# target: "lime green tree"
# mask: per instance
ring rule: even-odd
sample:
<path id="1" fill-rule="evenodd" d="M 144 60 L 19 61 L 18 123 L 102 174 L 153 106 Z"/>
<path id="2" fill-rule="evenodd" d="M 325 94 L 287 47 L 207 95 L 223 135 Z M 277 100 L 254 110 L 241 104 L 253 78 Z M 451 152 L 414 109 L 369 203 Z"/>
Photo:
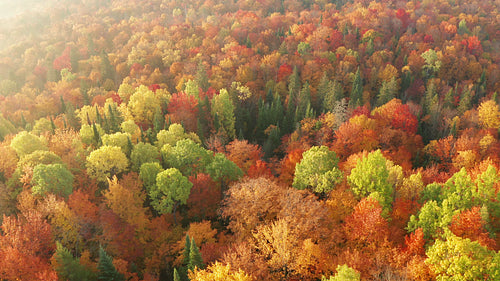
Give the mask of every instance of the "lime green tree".
<path id="1" fill-rule="evenodd" d="M 133 147 L 130 158 L 131 162 L 131 167 L 133 171 L 139 172 L 140 168 L 141 168 L 142 164 L 146 163 L 155 162 L 160 162 L 160 153 L 158 148 L 148 143 L 144 143 L 140 142 Z"/>
<path id="2" fill-rule="evenodd" d="M 161 152 L 165 168 L 177 168 L 184 175 L 189 176 L 194 175 L 204 170 L 207 165 L 212 162 L 213 157 L 212 153 L 190 139 L 184 139 L 177 142 L 175 146 L 171 146 L 167 144 L 162 147 Z"/>
<path id="3" fill-rule="evenodd" d="M 66 167 L 65 165 L 59 164 L 50 164 L 46 165 L 40 164 L 34 167 L 33 174 L 32 181 L 31 181 L 33 193 L 39 195 L 43 196 L 48 193 L 52 193 L 60 196 L 67 197 L 72 193 L 73 189 L 73 182 L 74 178 L 70 171 Z"/>
<path id="4" fill-rule="evenodd" d="M 44 150 L 47 152 L 48 148 L 45 142 L 39 137 L 30 133 L 24 131 L 17 134 L 12 140 L 10 145 L 16 152 L 20 158 L 33 152 L 39 150 Z"/>
<path id="5" fill-rule="evenodd" d="M 326 193 L 332 190 L 336 184 L 338 184 L 342 179 L 342 172 L 337 168 L 338 160 L 335 152 L 330 150 L 325 146 L 314 146 L 303 153 L 303 159 L 295 166 L 295 176 L 293 182 L 293 186 L 298 189 L 304 189 L 308 188 L 317 193 Z"/>
<path id="6" fill-rule="evenodd" d="M 211 112 L 214 119 L 215 125 L 219 133 L 226 137 L 230 140 L 234 139 L 235 135 L 235 121 L 234 110 L 235 106 L 232 102 L 228 92 L 226 89 L 221 89 L 220 94 L 216 96 L 212 99 Z"/>
<path id="7" fill-rule="evenodd" d="M 499 280 L 500 276 L 500 253 L 496 253 L 479 244 L 477 241 L 471 241 L 471 239 L 458 237 L 450 233 L 449 236 L 444 240 L 439 239 L 428 249 L 426 253 L 428 257 L 425 261 L 431 268 L 436 276 L 436 280 L 461 280 L 466 281 L 471 280 Z"/>
<path id="8" fill-rule="evenodd" d="M 343 265 L 338 265 L 336 269 L 337 273 L 329 278 L 322 277 L 322 281 L 359 281 L 361 280 L 360 273 L 355 270 L 354 269 L 349 267 L 349 266 L 345 264 Z"/>
<path id="9" fill-rule="evenodd" d="M 349 184 L 354 194 L 361 198 L 371 195 L 378 199 L 382 207 L 387 210 L 391 207 L 393 195 L 393 186 L 389 179 L 389 170 L 387 167 L 387 161 L 382 154 L 380 150 L 377 150 L 370 153 L 365 157 L 358 161 L 356 167 L 352 169 L 351 173 L 347 178 Z"/>
<path id="10" fill-rule="evenodd" d="M 148 191 L 151 200 L 151 204 L 156 211 L 161 214 L 170 213 L 174 213 L 174 220 L 176 224 L 175 214 L 178 206 L 186 203 L 193 185 L 177 168 L 169 168 L 157 174 L 156 181 L 156 185 L 150 187 Z"/>
<path id="11" fill-rule="evenodd" d="M 112 176 L 117 175 L 127 170 L 129 165 L 129 161 L 126 156 L 123 152 L 120 147 L 112 146 L 103 146 L 98 149 L 93 151 L 86 159 L 87 161 L 86 166 L 88 175 L 93 178 L 101 182 L 106 182 L 107 178 L 112 178 Z"/>

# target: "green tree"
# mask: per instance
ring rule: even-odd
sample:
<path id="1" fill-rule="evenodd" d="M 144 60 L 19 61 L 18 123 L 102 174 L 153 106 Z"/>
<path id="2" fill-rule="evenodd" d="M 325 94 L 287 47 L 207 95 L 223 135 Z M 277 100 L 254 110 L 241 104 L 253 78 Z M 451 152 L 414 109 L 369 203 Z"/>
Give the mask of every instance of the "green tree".
<path id="1" fill-rule="evenodd" d="M 129 165 L 129 161 L 126 156 L 121 149 L 121 148 L 113 146 L 103 146 L 98 149 L 91 152 L 90 155 L 86 158 L 87 162 L 86 164 L 87 170 L 88 175 L 93 178 L 101 182 L 106 182 L 107 178 L 112 178 L 112 176 L 117 175 L 127 170 Z"/>
<path id="2" fill-rule="evenodd" d="M 455 214 L 447 200 L 444 200 L 441 207 L 436 201 L 432 200 L 425 203 L 419 211 L 417 216 L 413 215 L 411 216 L 406 229 L 410 232 L 414 231 L 418 228 L 422 228 L 424 235 L 424 239 L 429 239 L 433 238 L 440 237 L 451 222 L 454 214 Z"/>
<path id="3" fill-rule="evenodd" d="M 151 186 L 148 192 L 151 199 L 151 204 L 156 211 L 161 214 L 168 213 L 173 213 L 175 224 L 176 220 L 175 214 L 178 206 L 186 203 L 193 185 L 185 176 L 183 176 L 179 170 L 175 168 L 169 168 L 157 174 L 155 186 Z"/>
<path id="4" fill-rule="evenodd" d="M 349 105 L 352 108 L 358 107 L 358 106 L 362 105 L 363 91 L 363 87 L 362 80 L 359 67 L 358 68 L 353 78 L 352 86 L 350 94 L 350 98 Z"/>
<path id="5" fill-rule="evenodd" d="M 156 162 L 160 163 L 160 153 L 158 148 L 148 143 L 144 143 L 140 142 L 133 147 L 130 158 L 131 162 L 131 169 L 134 171 L 139 172 L 141 166 L 145 163 Z"/>
<path id="6" fill-rule="evenodd" d="M 497 280 L 500 276 L 500 254 L 490 250 L 480 244 L 476 241 L 469 240 L 471 239 L 458 237 L 450 233 L 444 241 L 439 239 L 428 249 L 426 253 L 428 257 L 424 262 L 432 267 L 431 268 L 436 276 L 436 280 L 461 280 L 465 281 L 480 280 Z"/>
<path id="7" fill-rule="evenodd" d="M 54 256 L 57 263 L 56 272 L 57 270 L 58 275 L 61 280 L 76 281 L 91 281 L 96 279 L 96 275 L 91 270 L 80 263 L 78 258 L 75 258 L 68 249 L 64 247 L 60 242 L 56 242 L 56 251 Z"/>
<path id="8" fill-rule="evenodd" d="M 199 251 L 199 249 L 195 242 L 194 238 L 191 238 L 189 254 L 189 261 L 187 265 L 188 269 L 189 270 L 193 271 L 197 268 L 199 269 L 203 269 L 204 265 L 202 257 Z"/>
<path id="9" fill-rule="evenodd" d="M 46 143 L 39 137 L 30 133 L 24 131 L 17 134 L 12 140 L 10 145 L 16 152 L 20 158 L 33 152 L 39 150 L 48 150 Z"/>
<path id="10" fill-rule="evenodd" d="M 62 164 L 50 164 L 46 165 L 40 164 L 34 167 L 33 174 L 32 181 L 31 181 L 33 193 L 39 195 L 43 196 L 47 193 L 53 193 L 60 196 L 67 197 L 72 193 L 73 189 L 73 182 L 74 178 L 70 171 Z"/>
<path id="11" fill-rule="evenodd" d="M 376 197 L 379 201 L 381 205 L 385 210 L 389 210 L 392 204 L 393 192 L 393 186 L 389 180 L 389 171 L 387 167 L 387 161 L 382 154 L 380 150 L 377 150 L 370 153 L 365 157 L 358 161 L 356 167 L 352 169 L 351 173 L 347 178 L 349 184 L 354 194 L 361 198 L 366 197 L 374 193 L 379 193 Z"/>
<path id="12" fill-rule="evenodd" d="M 140 170 L 139 176 L 140 178 L 143 182 L 145 187 L 148 189 L 156 185 L 156 178 L 158 174 L 159 173 L 163 171 L 163 169 L 159 163 L 155 162 L 149 162 L 141 165 Z"/>
<path id="13" fill-rule="evenodd" d="M 221 89 L 219 95 L 214 96 L 212 100 L 211 111 L 212 115 L 214 118 L 214 122 L 217 121 L 216 127 L 219 133 L 231 140 L 235 138 L 235 120 L 234 111 L 235 107 L 230 98 L 228 91 L 225 89 Z M 217 117 L 215 120 L 215 115 Z"/>
<path id="14" fill-rule="evenodd" d="M 192 133 L 186 133 L 182 125 L 181 124 L 173 123 L 168 128 L 168 130 L 160 130 L 156 136 L 157 140 L 155 144 L 160 150 L 166 143 L 174 147 L 179 140 L 190 139 L 197 143 L 201 143 L 199 138 L 196 134 Z"/>
<path id="15" fill-rule="evenodd" d="M 177 142 L 175 146 L 171 146 L 167 144 L 162 147 L 161 152 L 165 167 L 172 168 L 176 168 L 181 171 L 182 174 L 188 176 L 194 175 L 204 170 L 206 167 L 213 159 L 212 153 L 190 139 L 184 139 Z"/>
<path id="16" fill-rule="evenodd" d="M 176 268 L 174 268 L 174 270 L 173 277 L 174 281 L 181 281 L 181 278 Z"/>
<path id="17" fill-rule="evenodd" d="M 327 146 L 314 146 L 303 153 L 303 159 L 295 166 L 295 176 L 293 182 L 293 187 L 300 189 L 304 189 L 308 188 L 317 193 L 326 193 L 332 190 L 336 184 L 338 184 L 342 179 L 342 172 L 338 169 L 337 165 L 339 161 L 334 151 L 330 151 Z"/>
<path id="18" fill-rule="evenodd" d="M 121 148 L 123 153 L 128 156 L 131 154 L 132 147 L 130 145 L 130 141 L 131 135 L 128 133 L 117 132 L 113 134 L 106 134 L 102 135 L 101 140 L 102 138 L 102 144 L 106 146 L 112 146 L 119 147 Z"/>
<path id="19" fill-rule="evenodd" d="M 338 265 L 336 269 L 337 273 L 329 278 L 322 277 L 321 281 L 360 281 L 361 279 L 360 273 L 355 270 L 347 265 L 345 264 L 343 265 Z"/>
<path id="20" fill-rule="evenodd" d="M 86 144 L 87 146 L 98 147 L 100 139 L 105 133 L 104 129 L 102 129 L 101 125 L 97 124 L 89 125 L 83 124 L 81 127 L 80 132 L 79 132 L 82 143 Z"/>
<path id="21" fill-rule="evenodd" d="M 237 180 L 243 176 L 243 171 L 233 162 L 226 158 L 224 154 L 220 153 L 216 153 L 212 161 L 206 168 L 206 170 L 213 180 L 220 183 L 221 190 L 221 194 L 223 195 L 229 182 Z"/>
<path id="22" fill-rule="evenodd" d="M 383 81 L 380 90 L 377 100 L 377 106 L 381 106 L 385 104 L 391 100 L 396 97 L 397 91 L 397 86 L 398 88 L 397 82 L 395 77 L 392 77 L 390 81 Z"/>
<path id="23" fill-rule="evenodd" d="M 117 271 L 112 262 L 113 261 L 112 257 L 108 255 L 102 247 L 100 247 L 99 250 L 98 275 L 97 280 L 110 281 L 124 281 L 125 279 L 123 275 Z"/>

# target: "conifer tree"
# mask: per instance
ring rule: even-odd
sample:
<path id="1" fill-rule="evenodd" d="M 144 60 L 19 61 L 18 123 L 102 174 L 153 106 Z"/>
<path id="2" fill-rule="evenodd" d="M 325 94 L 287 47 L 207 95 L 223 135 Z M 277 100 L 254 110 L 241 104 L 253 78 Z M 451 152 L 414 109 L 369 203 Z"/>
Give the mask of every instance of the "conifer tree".
<path id="1" fill-rule="evenodd" d="M 112 257 L 108 255 L 102 247 L 100 247 L 99 252 L 99 256 L 98 269 L 99 271 L 97 280 L 110 281 L 124 281 L 125 279 L 123 275 L 117 271 L 112 262 L 113 261 Z"/>
<path id="2" fill-rule="evenodd" d="M 181 278 L 176 268 L 174 268 L 174 270 L 173 277 L 174 281 L 181 281 Z"/>
<path id="3" fill-rule="evenodd" d="M 397 87 L 397 82 L 395 78 L 396 77 L 392 77 L 390 81 L 383 81 L 378 97 L 377 101 L 377 105 L 379 106 L 383 105 L 391 100 L 396 97 Z"/>
<path id="4" fill-rule="evenodd" d="M 204 269 L 204 265 L 199 249 L 196 244 L 194 238 L 191 238 L 189 254 L 189 261 L 187 265 L 188 269 L 192 271 L 196 268 Z"/>
<path id="5" fill-rule="evenodd" d="M 358 107 L 362 104 L 362 100 L 363 90 L 362 80 L 359 67 L 358 68 L 353 79 L 352 87 L 351 91 L 350 96 L 349 106 L 352 108 Z"/>

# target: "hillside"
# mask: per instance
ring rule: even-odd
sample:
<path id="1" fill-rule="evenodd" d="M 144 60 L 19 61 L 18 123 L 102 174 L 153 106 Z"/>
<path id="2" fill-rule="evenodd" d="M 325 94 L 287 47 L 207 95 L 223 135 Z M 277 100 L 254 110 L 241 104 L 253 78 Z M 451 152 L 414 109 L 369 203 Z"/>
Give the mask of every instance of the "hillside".
<path id="1" fill-rule="evenodd" d="M 0 72 L 0 270 L 0 280 L 456 280 L 500 280 L 500 97 L 500 18 L 498 1 L 458 0 L 417 1 L 271 0 L 225 1 L 63 0 L 38 2 L 0 2 Z"/>

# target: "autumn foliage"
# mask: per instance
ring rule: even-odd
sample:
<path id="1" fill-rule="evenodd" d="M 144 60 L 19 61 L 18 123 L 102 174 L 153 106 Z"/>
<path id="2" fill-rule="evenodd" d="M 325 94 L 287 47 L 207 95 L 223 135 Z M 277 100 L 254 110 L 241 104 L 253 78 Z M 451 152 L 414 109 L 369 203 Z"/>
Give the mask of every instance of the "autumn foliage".
<path id="1" fill-rule="evenodd" d="M 366 280 L 500 280 L 500 86 L 498 1 L 344 1 L 241 1 L 49 1 L 39 1 L 38 10 L 23 11 L 23 4 L 11 0 L 15 17 L 6 12 L 0 19 L 0 280 Z"/>

